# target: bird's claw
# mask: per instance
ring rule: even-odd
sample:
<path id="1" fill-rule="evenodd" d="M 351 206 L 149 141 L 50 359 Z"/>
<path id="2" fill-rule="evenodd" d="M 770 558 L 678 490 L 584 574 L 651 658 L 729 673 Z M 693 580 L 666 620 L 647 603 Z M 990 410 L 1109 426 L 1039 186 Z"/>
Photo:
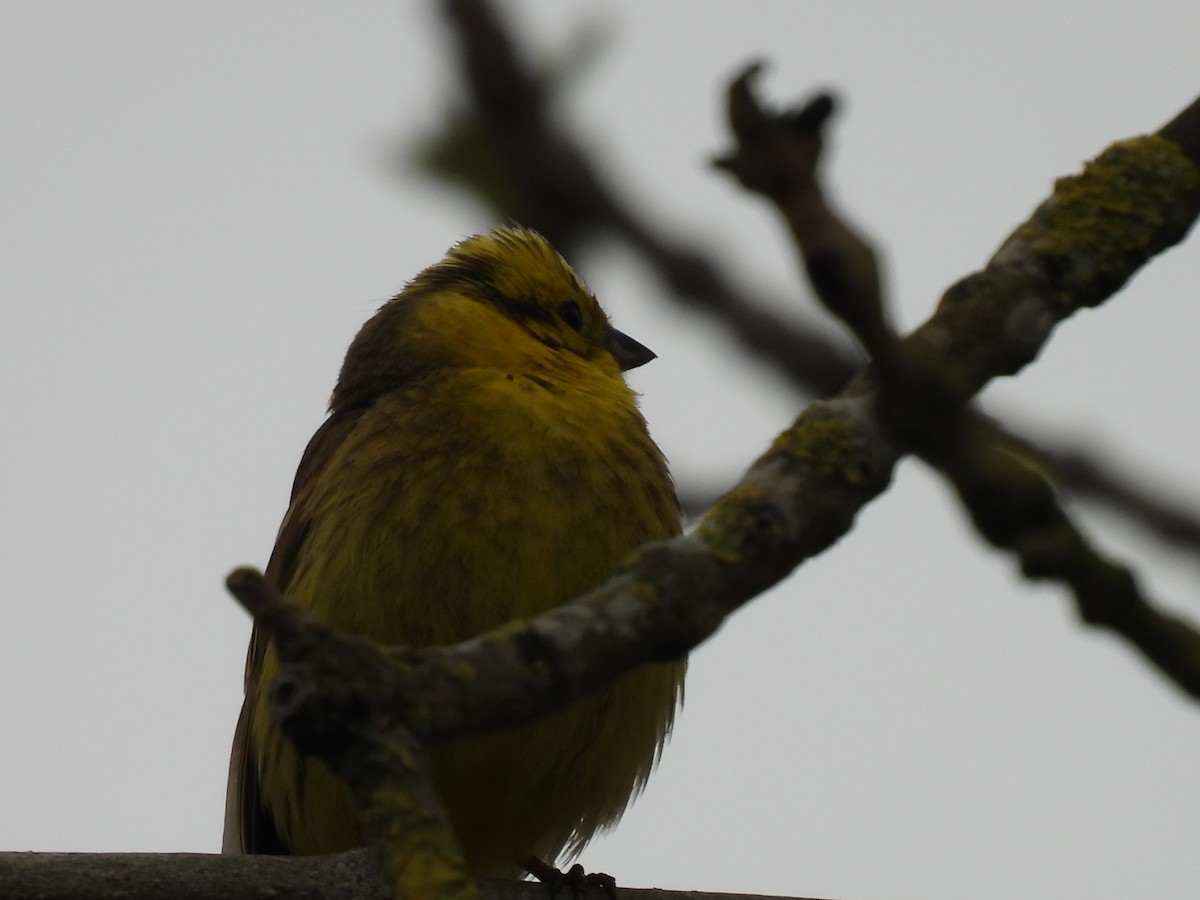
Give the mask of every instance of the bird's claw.
<path id="1" fill-rule="evenodd" d="M 548 888 L 551 898 L 556 898 L 564 886 L 569 887 L 573 900 L 583 900 L 595 889 L 602 890 L 606 896 L 615 900 L 616 896 L 616 882 L 612 876 L 604 873 L 587 873 L 581 864 L 574 864 L 566 873 L 536 857 L 525 862 L 524 868 Z"/>

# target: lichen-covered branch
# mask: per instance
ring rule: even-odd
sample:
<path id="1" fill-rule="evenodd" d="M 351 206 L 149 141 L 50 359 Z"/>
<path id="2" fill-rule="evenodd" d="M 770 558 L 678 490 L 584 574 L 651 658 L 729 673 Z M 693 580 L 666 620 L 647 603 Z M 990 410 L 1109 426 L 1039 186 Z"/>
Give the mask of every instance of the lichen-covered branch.
<path id="1" fill-rule="evenodd" d="M 794 112 L 767 111 L 750 88 L 759 65 L 747 68 L 730 86 L 728 104 L 736 148 L 717 163 L 750 190 L 769 198 L 789 226 L 818 296 L 827 308 L 849 325 L 873 354 L 881 420 L 890 436 L 940 469 L 952 483 L 982 535 L 1015 555 L 1029 578 L 1056 578 L 1071 589 L 1083 621 L 1117 631 L 1185 692 L 1200 698 L 1200 633 L 1180 619 L 1155 609 L 1140 591 L 1131 572 L 1099 555 L 1061 509 L 1050 486 L 1031 464 L 1046 454 L 1022 452 L 1021 443 L 966 406 L 971 396 L 991 377 L 1016 371 L 1035 356 L 1055 323 L 1077 308 L 1098 304 L 1120 289 L 1147 256 L 1181 238 L 1194 220 L 1199 187 L 1194 150 L 1159 134 L 1113 144 L 1077 176 L 1059 180 L 1052 197 L 1008 239 L 986 269 L 948 291 L 936 316 L 902 345 L 888 331 L 872 253 L 828 206 L 816 174 L 820 159 L 821 127 L 833 107 L 823 94 Z M 1163 132 L 1194 138 L 1186 112 Z M 948 338 L 960 341 L 959 351 L 946 353 Z M 1134 509 L 1145 511 L 1148 504 L 1135 495 Z"/>
<path id="2" fill-rule="evenodd" d="M 385 879 L 397 898 L 412 900 L 475 900 L 479 895 L 475 881 L 467 876 L 465 862 L 423 759 L 421 738 L 427 738 L 423 704 L 454 701 L 435 696 L 437 682 L 417 666 L 423 656 L 442 663 L 441 654 L 382 647 L 362 637 L 337 633 L 321 620 L 293 605 L 269 580 L 253 569 L 238 569 L 227 578 L 227 587 L 270 637 L 285 667 L 271 687 L 270 702 L 280 724 L 300 752 L 321 757 L 345 781 Z"/>
<path id="3" fill-rule="evenodd" d="M 1200 700 L 1200 631 L 1176 616 L 1155 608 L 1145 596 L 1131 570 L 1100 555 L 1062 509 L 1043 475 L 1001 444 L 927 377 L 932 369 L 909 370 L 902 356 L 888 361 L 883 399 L 896 405 L 884 414 L 922 457 L 933 464 L 951 481 L 981 534 L 996 546 L 1014 554 L 1027 578 L 1058 580 L 1071 590 L 1082 621 L 1114 631 L 1134 646 L 1156 668 L 1189 695 Z M 1159 134 L 1114 144 L 1075 177 L 1059 180 L 1052 198 L 1010 238 L 993 259 L 992 265 L 1040 273 L 1056 286 L 1047 299 L 1071 309 L 1101 303 L 1124 285 L 1146 250 L 1187 231 L 1194 219 L 1200 184 L 1196 166 L 1180 146 Z"/>

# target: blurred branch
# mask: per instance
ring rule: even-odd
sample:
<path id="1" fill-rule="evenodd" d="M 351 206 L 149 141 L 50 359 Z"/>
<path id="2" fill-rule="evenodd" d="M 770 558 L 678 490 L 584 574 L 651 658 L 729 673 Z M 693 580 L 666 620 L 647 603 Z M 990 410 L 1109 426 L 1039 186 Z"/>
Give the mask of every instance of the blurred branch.
<path id="1" fill-rule="evenodd" d="M 1135 487 L 1130 478 L 1118 472 L 1112 463 L 1093 454 L 1085 453 L 1076 446 L 1064 443 L 1060 446 L 1023 447 L 1031 459 L 1047 461 L 1045 467 L 1054 474 L 1055 480 L 1068 485 L 1076 494 L 1102 504 L 1120 513 L 1136 525 L 1176 548 L 1193 553 L 1200 549 L 1200 515 L 1178 503 L 1178 497 L 1168 496 L 1147 487 Z M 1014 442 L 1020 442 L 1021 438 L 1013 437 Z"/>
<path id="2" fill-rule="evenodd" d="M 828 396 L 846 384 L 857 363 L 851 354 L 832 342 L 822 328 L 773 313 L 782 303 L 751 297 L 701 249 L 667 237 L 637 214 L 601 174 L 596 162 L 553 116 L 554 90 L 534 75 L 489 0 L 442 0 L 442 7 L 457 42 L 470 108 L 452 115 L 445 132 L 433 142 L 442 158 L 458 160 L 458 164 L 434 167 L 434 173 L 474 192 L 501 218 L 511 217 L 542 232 L 570 258 L 584 241 L 599 234 L 617 237 L 645 262 L 676 301 L 716 318 L 754 359 L 772 364 L 808 396 Z M 1061 445 L 1048 449 L 1043 441 L 993 422 L 997 437 L 1019 444 L 1063 489 L 1085 493 L 1164 540 L 1200 552 L 1200 517 L 1194 512 L 1165 506 L 1083 448 Z M 854 312 L 836 313 L 847 275 L 829 266 L 838 257 L 809 240 L 805 265 L 821 302 L 845 320 L 854 320 Z M 800 125 L 817 131 L 835 105 L 819 98 L 809 120 L 795 110 Z M 793 235 L 823 221 L 818 208 L 813 216 L 785 216 Z M 703 491 L 684 489 L 685 509 L 695 515 L 709 504 Z M 1186 139 L 1187 120 L 1163 129 Z M 849 273 L 858 278 L 869 272 L 867 266 L 853 265 Z M 852 230 L 842 238 L 869 248 Z M 745 73 L 743 88 L 748 90 L 755 71 Z M 869 273 L 878 288 L 878 273 Z M 869 306 L 861 314 L 875 315 Z"/>
<path id="3" fill-rule="evenodd" d="M 284 857 L 194 854 L 108 853 L 0 853 L 0 883 L 6 897 L 45 900 L 261 900 L 268 897 L 292 900 L 385 900 L 393 895 L 378 877 L 378 871 L 368 850 L 356 850 L 337 855 Z M 485 879 L 478 882 L 482 900 L 547 900 L 546 886 L 534 882 Z M 749 895 L 618 888 L 616 900 L 787 900 Z"/>
<path id="4" fill-rule="evenodd" d="M 1027 579 L 1059 581 L 1071 591 L 1081 621 L 1111 630 L 1133 645 L 1151 665 L 1194 698 L 1200 698 L 1200 634 L 1191 623 L 1154 607 L 1129 568 L 1102 556 L 1060 506 L 1053 488 L 1041 472 L 1000 445 L 969 416 L 941 408 L 937 417 L 917 414 L 918 430 L 906 429 L 918 455 L 935 466 L 951 482 L 980 534 L 996 547 L 1014 555 Z M 908 371 L 898 379 L 910 393 L 899 402 L 906 409 L 929 398 L 916 396 L 925 379 Z"/>
<path id="5" fill-rule="evenodd" d="M 45 900 L 259 900 L 265 897 L 304 898 L 308 900 L 384 900 L 389 896 L 367 851 L 360 850 L 332 857 L 241 856 L 186 853 L 159 854 L 147 853 L 0 853 L 0 884 L 6 897 Z"/>
<path id="6" fill-rule="evenodd" d="M 483 166 L 489 170 L 487 190 L 479 190 L 480 178 L 461 169 L 439 168 L 436 173 L 472 190 L 502 217 L 513 217 L 544 234 L 569 259 L 585 241 L 602 234 L 619 238 L 642 260 L 677 301 L 718 318 L 752 356 L 773 362 L 798 386 L 813 394 L 828 395 L 843 386 L 857 363 L 851 354 L 829 341 L 820 328 L 775 314 L 767 301 L 753 301 L 701 251 L 664 238 L 636 214 L 603 177 L 594 161 L 558 122 L 551 107 L 552 90 L 539 81 L 519 52 L 492 5 L 484 0 L 443 0 L 442 7 L 459 47 L 459 59 L 470 102 L 470 111 L 456 113 L 437 143 L 437 158 L 470 160 L 472 172 Z"/>

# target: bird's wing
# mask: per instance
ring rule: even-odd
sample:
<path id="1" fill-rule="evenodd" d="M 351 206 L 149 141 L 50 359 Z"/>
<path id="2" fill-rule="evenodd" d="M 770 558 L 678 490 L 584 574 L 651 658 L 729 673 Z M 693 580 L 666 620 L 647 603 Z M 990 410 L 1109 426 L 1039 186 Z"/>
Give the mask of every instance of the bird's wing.
<path id="1" fill-rule="evenodd" d="M 245 697 L 234 735 L 228 780 L 222 853 L 288 854 L 289 850 L 277 831 L 272 814 L 259 800 L 258 766 L 249 732 L 257 695 L 257 685 L 267 647 L 266 637 L 255 626 L 251 636 L 245 669 Z M 358 422 L 363 409 L 333 413 L 311 438 L 302 457 L 293 485 L 290 506 L 281 524 L 265 575 L 286 594 L 300 552 L 311 525 L 305 498 L 313 480 Z"/>

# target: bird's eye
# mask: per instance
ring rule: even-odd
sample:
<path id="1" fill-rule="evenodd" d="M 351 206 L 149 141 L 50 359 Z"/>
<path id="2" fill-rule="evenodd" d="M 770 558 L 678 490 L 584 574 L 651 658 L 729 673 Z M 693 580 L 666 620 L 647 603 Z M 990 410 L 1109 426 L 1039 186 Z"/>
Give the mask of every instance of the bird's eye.
<path id="1" fill-rule="evenodd" d="M 561 304 L 557 309 L 557 314 L 561 320 L 565 323 L 573 330 L 578 332 L 582 331 L 583 325 L 583 314 L 579 305 L 574 301 L 568 301 Z"/>

